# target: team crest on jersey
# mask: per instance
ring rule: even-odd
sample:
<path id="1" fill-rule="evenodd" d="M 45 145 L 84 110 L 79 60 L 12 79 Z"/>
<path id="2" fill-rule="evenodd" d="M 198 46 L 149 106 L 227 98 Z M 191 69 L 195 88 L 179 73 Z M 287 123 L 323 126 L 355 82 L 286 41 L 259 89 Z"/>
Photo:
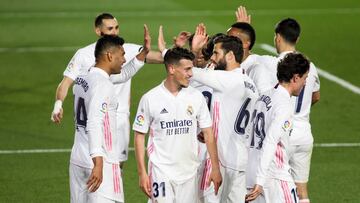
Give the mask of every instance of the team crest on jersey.
<path id="1" fill-rule="evenodd" d="M 288 131 L 291 127 L 291 125 L 290 121 L 285 121 L 283 127 L 282 127 L 284 131 Z"/>
<path id="2" fill-rule="evenodd" d="M 191 105 L 190 104 L 187 108 L 187 113 L 190 117 L 193 113 L 193 109 Z"/>
<path id="3" fill-rule="evenodd" d="M 106 113 L 108 109 L 107 104 L 105 101 L 102 105 L 102 107 L 101 112 Z"/>
<path id="4" fill-rule="evenodd" d="M 143 126 L 145 121 L 144 116 L 143 115 L 139 115 L 137 116 L 135 121 L 136 125 L 141 126 Z"/>

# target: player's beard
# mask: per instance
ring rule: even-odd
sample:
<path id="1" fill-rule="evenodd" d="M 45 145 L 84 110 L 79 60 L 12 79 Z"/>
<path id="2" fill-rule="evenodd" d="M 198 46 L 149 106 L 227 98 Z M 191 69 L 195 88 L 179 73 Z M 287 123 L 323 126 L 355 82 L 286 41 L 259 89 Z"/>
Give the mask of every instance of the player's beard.
<path id="1" fill-rule="evenodd" d="M 219 61 L 214 69 L 215 70 L 226 70 L 227 63 L 226 62 L 224 58 Z"/>

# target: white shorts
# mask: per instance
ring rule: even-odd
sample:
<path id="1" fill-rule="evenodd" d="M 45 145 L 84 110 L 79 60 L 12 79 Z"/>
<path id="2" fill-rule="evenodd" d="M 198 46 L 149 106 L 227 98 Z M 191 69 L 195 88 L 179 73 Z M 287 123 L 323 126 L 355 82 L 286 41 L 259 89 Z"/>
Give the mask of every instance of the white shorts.
<path id="1" fill-rule="evenodd" d="M 290 146 L 290 148 L 289 152 L 290 158 L 289 162 L 291 169 L 291 173 L 295 182 L 298 183 L 307 183 L 309 178 L 310 168 L 311 158 L 313 146 L 313 144 L 308 144 L 310 145 L 294 145 Z"/>
<path id="2" fill-rule="evenodd" d="M 167 177 L 162 173 L 160 171 L 157 167 L 149 163 L 149 173 L 150 181 L 152 192 L 152 197 L 150 202 L 155 203 L 183 203 L 187 202 L 196 203 L 198 198 L 197 197 L 198 193 L 197 186 L 197 176 L 195 175 L 191 178 L 181 183 L 177 183 L 173 181 Z"/>
<path id="3" fill-rule="evenodd" d="M 276 179 L 269 179 L 267 183 L 266 182 L 266 187 L 263 188 L 266 202 L 273 203 L 295 203 L 299 202 L 299 200 L 296 191 L 296 186 L 294 182 L 284 181 Z"/>
<path id="4" fill-rule="evenodd" d="M 70 195 L 71 203 L 87 202 L 91 203 L 114 202 L 124 202 L 124 196 L 122 179 L 120 169 L 118 164 L 111 164 L 104 161 L 103 168 L 103 180 L 99 188 L 94 192 L 89 192 L 86 184 L 90 176 L 92 169 L 83 167 L 70 163 L 69 169 L 70 183 Z"/>
<path id="5" fill-rule="evenodd" d="M 221 165 L 220 166 L 222 177 L 222 184 L 219 190 L 220 200 L 221 203 L 235 203 L 244 202 L 247 189 L 246 191 L 246 186 L 245 181 L 246 183 L 245 172 L 243 171 L 239 171 L 226 168 Z"/>
<path id="6" fill-rule="evenodd" d="M 116 131 L 120 137 L 120 146 L 119 150 L 121 153 L 120 158 L 120 162 L 123 162 L 127 160 L 128 158 L 129 143 L 130 131 L 129 115 L 126 113 L 117 113 L 117 129 Z"/>
<path id="7" fill-rule="evenodd" d="M 198 197 L 198 203 L 220 203 L 220 196 L 215 195 L 215 192 L 213 183 L 212 182 L 209 186 L 209 181 L 211 170 L 211 163 L 210 158 L 208 158 L 203 161 L 200 166 L 198 172 L 197 177 L 198 175 L 198 192 L 199 190 Z"/>

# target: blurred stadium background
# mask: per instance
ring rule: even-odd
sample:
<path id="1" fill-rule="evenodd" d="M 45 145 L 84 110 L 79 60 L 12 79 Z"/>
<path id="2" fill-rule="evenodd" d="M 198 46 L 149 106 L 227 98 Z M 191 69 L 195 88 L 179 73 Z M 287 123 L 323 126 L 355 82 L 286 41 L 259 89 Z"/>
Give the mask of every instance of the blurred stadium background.
<path id="1" fill-rule="evenodd" d="M 286 17 L 292 17 L 298 20 L 302 27 L 302 31 L 298 49 L 304 53 L 320 68 L 351 83 L 359 90 L 360 82 L 359 50 L 360 42 L 359 33 L 360 1 L 348 0 L 289 1 L 285 0 L 269 1 L 248 0 L 240 1 L 228 0 L 224 1 L 156 0 L 134 0 L 130 1 L 116 0 L 82 0 L 72 1 L 18 0 L 14 1 L 2 0 L 0 4 L 0 173 L 0 202 L 69 202 L 68 169 L 69 152 L 45 153 L 13 153 L 17 150 L 52 149 L 71 149 L 74 133 L 72 99 L 71 91 L 64 105 L 65 117 L 62 123 L 57 126 L 51 123 L 50 116 L 53 106 L 55 90 L 62 77 L 65 67 L 76 50 L 95 41 L 96 37 L 93 31 L 93 19 L 99 12 L 110 12 L 116 16 L 120 25 L 120 34 L 126 41 L 141 44 L 143 33 L 142 24 L 147 23 L 150 29 L 154 46 L 151 48 L 156 49 L 158 25 L 163 25 L 168 46 L 172 44 L 171 38 L 182 30 L 193 31 L 196 25 L 202 21 L 206 24 L 209 34 L 224 32 L 235 20 L 234 10 L 240 5 L 245 5 L 252 16 L 252 23 L 257 33 L 256 47 L 253 51 L 259 54 L 272 54 L 262 48 L 261 44 L 273 45 L 273 29 L 276 22 Z M 321 76 L 321 101 L 312 108 L 311 120 L 313 133 L 317 147 L 314 147 L 309 188 L 312 202 L 360 202 L 360 95 Z M 133 78 L 131 114 L 131 122 L 139 100 L 142 94 L 161 82 L 165 75 L 165 71 L 162 65 L 147 65 Z M 146 202 L 145 197 L 138 187 L 138 182 L 134 153 L 130 152 L 129 159 L 125 166 L 124 175 L 125 199 L 129 203 Z M 348 143 L 348 147 L 337 146 L 325 147 L 322 143 Z"/>

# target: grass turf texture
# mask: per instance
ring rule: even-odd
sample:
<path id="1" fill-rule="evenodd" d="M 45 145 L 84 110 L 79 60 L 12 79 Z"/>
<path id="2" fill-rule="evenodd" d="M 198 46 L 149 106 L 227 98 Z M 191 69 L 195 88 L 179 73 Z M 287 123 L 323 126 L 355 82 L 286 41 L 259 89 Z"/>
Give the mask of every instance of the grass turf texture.
<path id="1" fill-rule="evenodd" d="M 97 40 L 92 28 L 94 16 L 100 12 L 108 11 L 117 16 L 120 26 L 120 33 L 129 42 L 142 44 L 142 23 L 148 23 L 154 44 L 156 44 L 158 26 L 163 25 L 168 45 L 172 44 L 170 39 L 181 30 L 193 31 L 197 23 L 204 22 L 210 34 L 225 31 L 234 20 L 234 12 L 239 3 L 246 5 L 252 14 L 253 25 L 257 32 L 257 44 L 264 43 L 272 44 L 274 24 L 284 17 L 295 17 L 303 27 L 298 49 L 308 55 L 317 66 L 360 87 L 360 73 L 357 60 L 357 50 L 360 43 L 358 23 L 360 16 L 360 1 L 338 1 L 334 0 L 326 1 L 246 1 L 187 1 L 149 0 L 117 1 L 113 0 L 99 1 L 91 0 L 69 1 L 20 0 L 0 2 L 0 48 L 12 48 L 5 52 L 0 52 L 0 150 L 50 148 L 71 148 L 73 141 L 73 112 L 71 90 L 64 105 L 65 117 L 61 125 L 54 126 L 49 119 L 53 105 L 55 90 L 62 77 L 62 73 L 75 50 L 43 52 L 25 52 L 19 53 L 13 48 L 24 47 L 82 47 Z M 56 153 L 54 154 L 28 154 L 0 155 L 0 202 L 69 202 L 68 173 L 68 165 L 69 153 Z M 313 202 L 357 202 L 360 198 L 359 178 L 360 148 L 314 148 L 310 181 L 310 196 Z M 316 143 L 332 142 L 336 143 L 347 142 L 356 143 L 360 142 L 360 119 L 359 96 L 321 77 L 321 101 L 312 110 L 312 128 Z M 133 78 L 132 87 L 131 122 L 142 94 L 161 82 L 165 75 L 164 67 L 160 65 L 147 65 Z M 134 155 L 131 151 L 124 173 L 125 198 L 128 203 L 145 202 L 145 197 L 139 189 Z M 267 52 L 255 47 L 254 52 L 262 54 Z"/>

